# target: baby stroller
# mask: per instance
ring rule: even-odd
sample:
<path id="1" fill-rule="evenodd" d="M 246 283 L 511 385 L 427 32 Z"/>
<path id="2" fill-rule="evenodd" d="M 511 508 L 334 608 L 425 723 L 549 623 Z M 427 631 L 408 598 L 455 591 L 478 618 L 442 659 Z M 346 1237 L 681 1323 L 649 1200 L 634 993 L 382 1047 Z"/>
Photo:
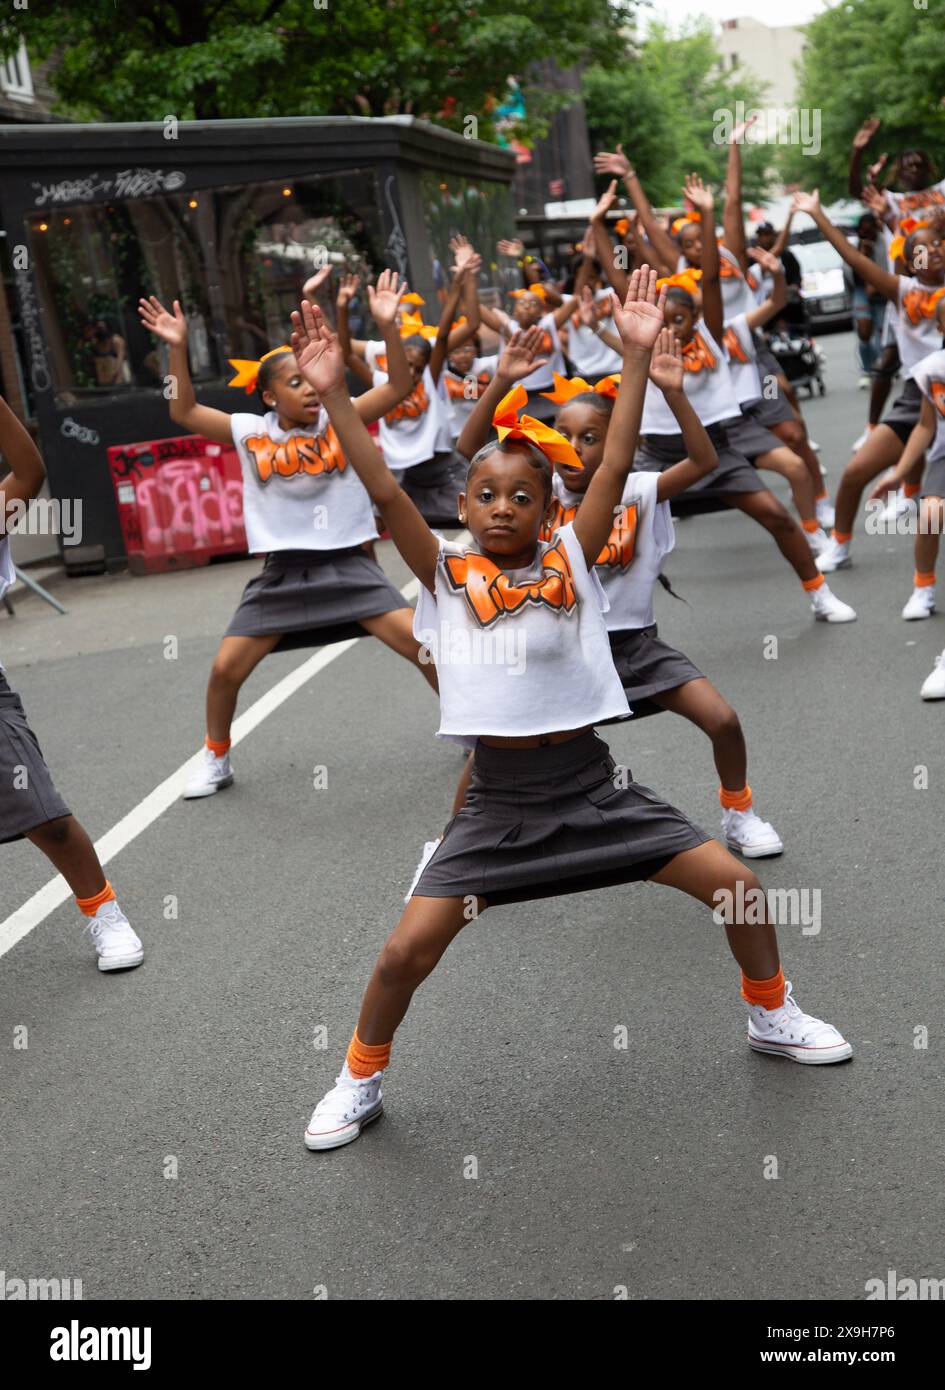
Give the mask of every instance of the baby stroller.
<path id="1" fill-rule="evenodd" d="M 794 312 L 779 315 L 767 335 L 767 344 L 789 382 L 796 388 L 804 387 L 813 398 L 815 385 L 820 396 L 826 395 L 826 388 L 823 373 L 825 358 L 821 350 L 810 335 L 809 323 L 803 301 L 799 300 L 786 307 Z"/>

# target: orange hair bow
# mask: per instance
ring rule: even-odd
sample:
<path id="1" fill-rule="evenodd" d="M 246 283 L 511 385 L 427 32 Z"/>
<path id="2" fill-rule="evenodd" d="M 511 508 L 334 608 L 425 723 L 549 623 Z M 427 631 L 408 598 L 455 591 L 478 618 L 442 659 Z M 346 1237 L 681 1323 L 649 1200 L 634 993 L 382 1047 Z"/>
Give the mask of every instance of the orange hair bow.
<path id="1" fill-rule="evenodd" d="M 691 223 L 701 223 L 701 217 L 692 213 L 688 213 L 674 220 L 671 225 L 671 230 L 674 235 L 685 225 Z"/>
<path id="2" fill-rule="evenodd" d="M 451 331 L 456 329 L 466 324 L 467 320 L 466 316 L 462 315 L 451 324 Z"/>
<path id="3" fill-rule="evenodd" d="M 411 305 L 421 306 L 425 305 L 425 301 L 420 295 L 415 292 L 409 292 L 403 296 L 401 302 L 405 304 L 413 304 Z"/>
<path id="4" fill-rule="evenodd" d="M 521 288 L 510 291 L 510 297 L 517 298 L 528 294 L 532 294 L 542 302 L 544 303 L 546 299 L 546 292 L 545 288 L 541 283 L 536 283 L 526 288 Z"/>
<path id="5" fill-rule="evenodd" d="M 614 225 L 614 229 L 618 235 L 623 236 L 629 231 L 630 223 L 627 218 L 620 218 Z"/>
<path id="6" fill-rule="evenodd" d="M 899 228 L 906 238 L 917 230 L 925 228 L 931 224 L 928 221 L 918 220 L 912 217 L 908 217 L 900 221 Z"/>
<path id="7" fill-rule="evenodd" d="M 894 262 L 902 257 L 904 250 L 906 237 L 902 235 L 898 235 L 891 240 L 888 253 L 891 261 Z"/>
<path id="8" fill-rule="evenodd" d="M 401 318 L 400 331 L 400 336 L 405 339 L 415 335 L 421 336 L 431 341 L 435 341 L 437 334 L 437 329 L 431 325 L 426 325 L 419 314 L 414 315 L 406 314 Z"/>
<path id="9" fill-rule="evenodd" d="M 554 392 L 539 392 L 540 395 L 558 405 L 564 405 L 578 395 L 593 392 L 615 399 L 620 381 L 620 374 L 606 376 L 593 387 L 581 377 L 566 378 L 553 371 L 554 385 Z"/>
<path id="10" fill-rule="evenodd" d="M 657 280 L 657 290 L 661 289 L 664 285 L 672 287 L 679 287 L 694 295 L 698 290 L 698 282 L 702 275 L 701 269 L 689 268 L 683 271 L 679 271 L 668 277 L 664 277 Z"/>
<path id="11" fill-rule="evenodd" d="M 293 351 L 288 345 L 282 345 L 266 353 L 257 361 L 241 359 L 227 359 L 237 373 L 227 384 L 231 387 L 244 387 L 246 394 L 252 394 L 256 388 L 260 369 L 263 362 L 275 355 L 284 352 Z"/>
<path id="12" fill-rule="evenodd" d="M 556 430 L 526 415 L 517 416 L 517 412 L 529 402 L 525 388 L 519 382 L 499 403 L 492 419 L 501 443 L 508 439 L 523 439 L 537 447 L 551 462 L 579 470 L 584 467 L 573 446 Z"/>

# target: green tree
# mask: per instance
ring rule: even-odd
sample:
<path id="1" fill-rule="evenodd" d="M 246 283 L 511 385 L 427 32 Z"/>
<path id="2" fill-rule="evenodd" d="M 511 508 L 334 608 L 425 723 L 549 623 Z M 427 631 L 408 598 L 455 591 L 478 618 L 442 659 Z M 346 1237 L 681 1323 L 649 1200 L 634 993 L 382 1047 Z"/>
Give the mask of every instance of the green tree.
<path id="1" fill-rule="evenodd" d="M 804 156 L 798 147 L 785 146 L 781 165 L 785 178 L 801 182 L 805 188 L 819 185 L 826 200 L 845 195 L 852 138 L 866 117 L 878 117 L 882 124 L 864 159 L 864 168 L 882 152 L 889 152 L 891 166 L 896 153 L 905 147 L 924 147 L 941 163 L 945 145 L 945 0 L 927 0 L 927 9 L 906 0 L 847 0 L 806 25 L 807 47 L 800 69 L 799 105 L 821 113 L 821 149 L 817 155 Z"/>
<path id="2" fill-rule="evenodd" d="M 644 40 L 629 42 L 626 61 L 618 67 L 592 66 L 585 72 L 583 90 L 593 150 L 613 150 L 619 141 L 630 158 L 652 203 L 665 206 L 680 204 L 683 176 L 692 170 L 717 183 L 724 177 L 728 147 L 713 140 L 717 110 L 734 110 L 736 101 L 743 100 L 747 109 L 763 105 L 764 85 L 750 74 L 722 74 L 709 20 L 698 20 L 676 34 L 667 26 L 652 24 Z M 745 144 L 743 148 L 743 194 L 746 201 L 758 199 L 763 193 L 772 156 L 769 147 Z"/>
<path id="3" fill-rule="evenodd" d="M 528 114 L 519 136 L 542 134 L 546 115 L 562 104 L 561 96 L 528 84 L 529 62 L 550 56 L 563 66 L 586 60 L 592 48 L 615 51 L 619 28 L 637 0 L 542 0 L 392 0 L 327 0 L 323 9 L 310 0 L 140 0 L 119 6 L 112 0 L 85 0 L 10 12 L 4 21 L 7 52 L 22 36 L 35 60 L 53 59 L 50 81 L 56 95 L 56 112 L 75 120 L 143 120 L 302 115 L 417 115 L 460 130 L 468 116 L 478 117 L 480 138 L 495 138 L 490 114 L 505 96 L 509 76 L 520 78 Z"/>

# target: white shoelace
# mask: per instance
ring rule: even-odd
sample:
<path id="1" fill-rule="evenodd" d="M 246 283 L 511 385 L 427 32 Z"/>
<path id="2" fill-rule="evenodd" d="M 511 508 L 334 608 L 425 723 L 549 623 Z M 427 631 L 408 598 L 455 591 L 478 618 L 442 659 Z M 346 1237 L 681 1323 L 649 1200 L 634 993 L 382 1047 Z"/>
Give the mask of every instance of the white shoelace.
<path id="1" fill-rule="evenodd" d="M 820 1038 L 835 1031 L 831 1025 L 823 1021 L 804 1014 L 789 991 L 785 996 L 784 1003 L 780 1009 L 772 1012 L 768 1019 L 769 1031 L 782 1034 L 789 1033 L 804 1043 L 814 1043 Z"/>

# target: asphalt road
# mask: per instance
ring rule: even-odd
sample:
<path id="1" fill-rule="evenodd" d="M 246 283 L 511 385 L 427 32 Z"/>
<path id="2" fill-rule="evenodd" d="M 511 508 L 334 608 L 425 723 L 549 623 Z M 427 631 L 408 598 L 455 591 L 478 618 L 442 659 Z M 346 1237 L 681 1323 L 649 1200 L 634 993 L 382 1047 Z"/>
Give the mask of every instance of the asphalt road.
<path id="1" fill-rule="evenodd" d="M 461 936 L 419 994 L 397 1038 L 385 1089 L 387 1113 L 351 1148 L 310 1155 L 301 1131 L 339 1065 L 377 949 L 394 922 L 422 844 L 446 819 L 461 756 L 434 741 L 435 702 L 416 672 L 368 638 L 320 671 L 236 749 L 234 788 L 208 801 L 174 804 L 107 868 L 149 954 L 141 970 L 102 977 L 74 905 L 61 906 L 0 960 L 0 1266 L 8 1277 L 81 1277 L 85 1298 L 329 1298 L 611 1299 L 621 1287 L 634 1299 L 862 1298 L 868 1278 L 945 1276 L 936 1221 L 943 1181 L 941 808 L 945 706 L 920 703 L 917 690 L 945 641 L 942 618 L 907 626 L 898 616 L 912 579 L 908 539 L 858 537 L 855 567 L 833 586 L 860 611 L 856 625 L 815 625 L 801 589 L 765 534 L 743 516 L 723 514 L 681 522 L 667 570 L 686 603 L 658 594 L 662 635 L 689 654 L 737 707 L 747 732 L 756 805 L 785 839 L 784 857 L 759 866 L 764 886 L 820 891 L 821 930 L 782 929 L 783 964 L 805 1009 L 836 1022 L 856 1047 L 852 1065 L 809 1069 L 749 1052 L 737 970 L 709 913 L 673 891 L 643 885 L 491 910 Z M 204 681 L 216 644 L 255 561 L 185 575 L 69 581 L 66 619 L 27 597 L 0 627 L 0 651 L 67 801 L 98 838 L 200 746 Z M 698 731 L 668 714 L 611 733 L 614 756 L 713 832 L 719 817 L 710 745 Z M 833 486 L 866 413 L 847 334 L 825 338 L 829 391 L 807 411 Z M 1 848 L 0 921 L 52 876 L 35 849 L 21 842 Z M 245 692 L 242 709 L 308 657 L 296 652 L 264 662 Z M 409 577 L 386 545 L 383 563 L 400 584 Z M 178 660 L 163 658 L 165 636 L 179 636 Z M 313 788 L 314 766 L 328 767 L 328 787 Z M 164 919 L 167 896 L 177 896 L 178 919 Z M 14 1029 L 26 1025 L 29 1047 L 14 1047 Z M 916 789 L 916 767 L 927 766 L 929 789 Z"/>

